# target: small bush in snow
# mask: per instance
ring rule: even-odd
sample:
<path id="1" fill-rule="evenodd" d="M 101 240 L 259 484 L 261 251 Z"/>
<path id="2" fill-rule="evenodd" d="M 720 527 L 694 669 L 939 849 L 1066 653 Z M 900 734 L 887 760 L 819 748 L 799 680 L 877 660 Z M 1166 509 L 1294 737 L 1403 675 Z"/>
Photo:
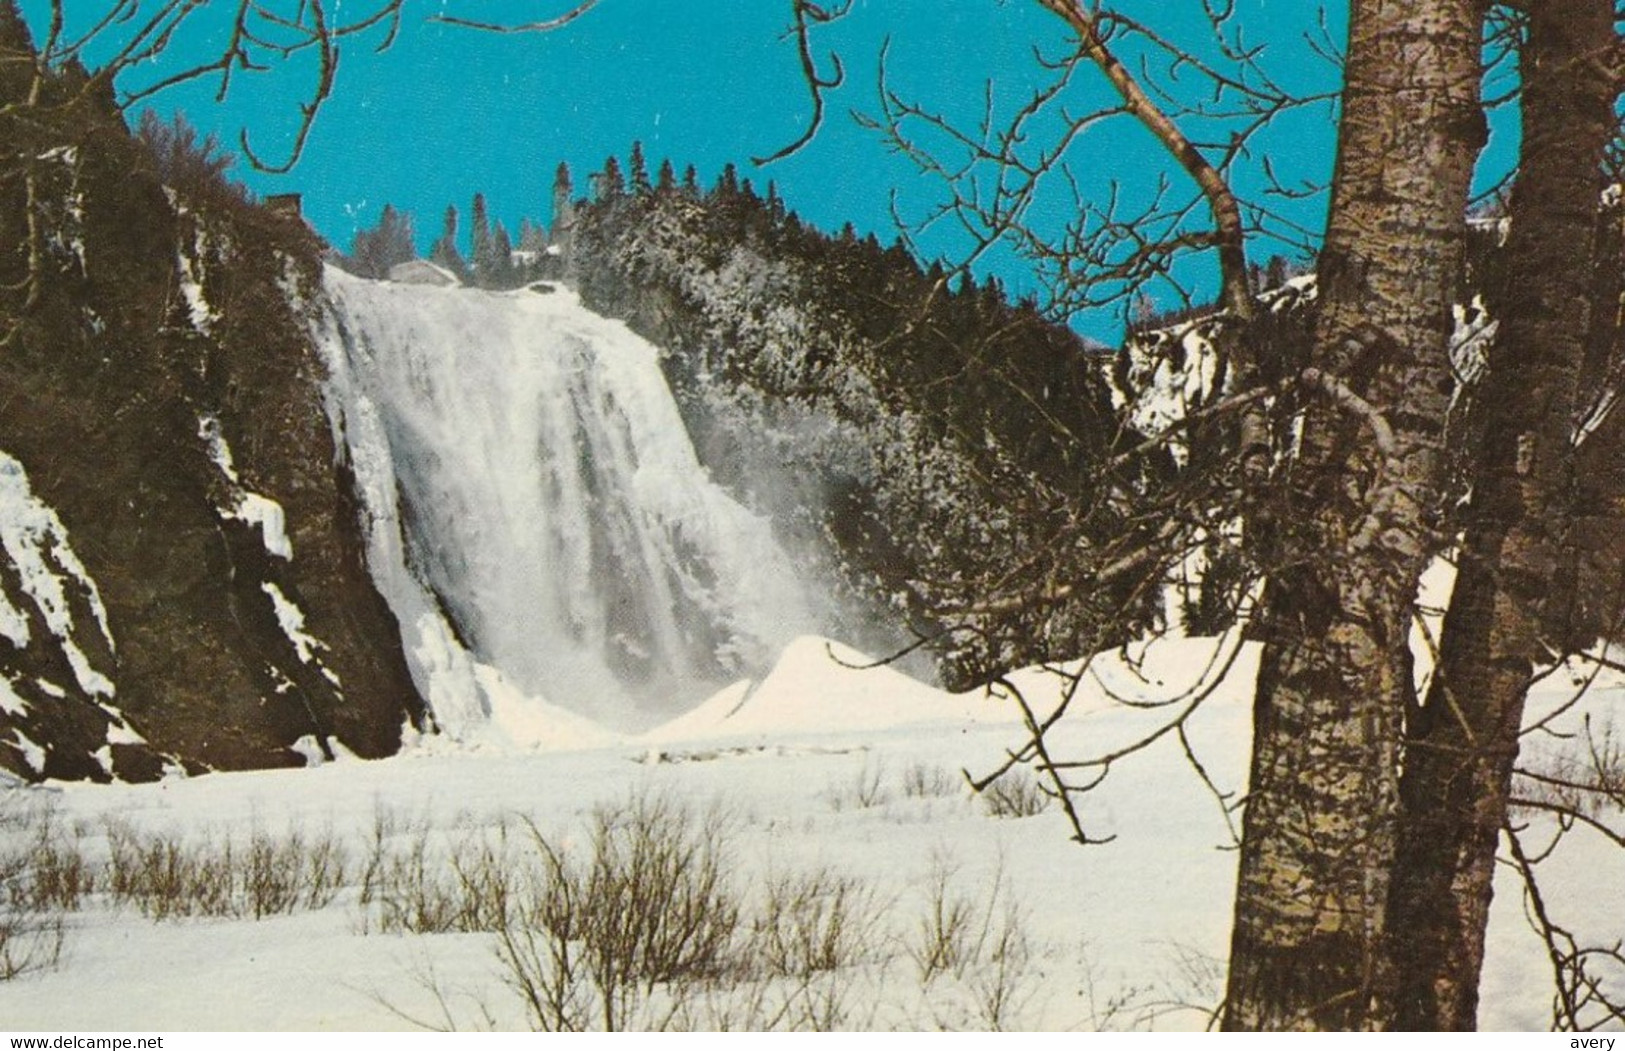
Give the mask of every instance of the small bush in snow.
<path id="1" fill-rule="evenodd" d="M 592 815 L 589 858 L 576 857 L 556 848 L 532 825 L 537 866 L 529 892 L 513 921 L 500 932 L 498 953 L 535 1026 L 546 1031 L 579 1030 L 596 1023 L 606 1030 L 624 1029 L 656 986 L 714 980 L 733 964 L 740 933 L 741 904 L 727 877 L 729 866 L 721 815 L 715 811 L 701 814 L 669 800 L 641 796 L 623 804 L 599 806 Z"/>
<path id="2" fill-rule="evenodd" d="M 21 793 L 0 793 L 0 982 L 32 971 L 57 965 L 66 939 L 62 911 L 76 908 L 88 887 L 88 874 L 76 846 L 59 843 L 52 809 L 22 798 Z"/>
<path id="3" fill-rule="evenodd" d="M 908 954 L 915 964 L 921 984 L 928 987 L 949 978 L 962 994 L 954 1001 L 961 1009 L 968 1002 L 972 1018 L 939 1017 L 943 1028 L 963 1028 L 972 1023 L 989 1031 L 1010 1028 L 1030 993 L 1026 977 L 1033 952 L 1022 913 L 1012 901 L 1002 872 L 995 875 L 984 898 L 975 899 L 954 888 L 955 867 L 946 857 L 936 857 L 926 885 L 925 908 L 907 942 Z"/>
<path id="4" fill-rule="evenodd" d="M 1033 816 L 1048 808 L 1050 797 L 1035 776 L 1020 768 L 1011 770 L 983 789 L 981 796 L 988 813 L 995 818 L 1021 818 Z"/>
<path id="5" fill-rule="evenodd" d="M 942 974 L 961 971 L 972 961 L 977 911 L 974 901 L 952 889 L 954 869 L 944 858 L 936 858 L 927 884 L 925 910 L 918 920 L 908 945 L 908 951 L 917 968 L 920 981 L 927 984 Z"/>
<path id="6" fill-rule="evenodd" d="M 256 919 L 303 910 L 320 909 L 331 903 L 346 883 L 345 851 L 330 833 L 312 839 L 295 830 L 278 837 L 256 829 L 244 846 L 227 836 L 190 842 L 170 833 L 147 833 L 114 821 L 107 826 L 108 856 L 102 884 L 115 903 L 132 905 L 146 917 L 159 921 L 195 917 L 250 917 Z"/>
<path id="7" fill-rule="evenodd" d="M 9 980 L 32 971 L 56 966 L 60 960 L 65 940 L 65 929 L 61 914 L 32 912 L 0 905 L 0 981 Z"/>
<path id="8" fill-rule="evenodd" d="M 487 833 L 471 832 L 452 843 L 433 834 L 426 818 L 405 826 L 391 813 L 381 810 L 375 818 L 371 847 L 362 871 L 359 901 L 363 911 L 362 929 L 391 933 L 439 934 L 500 931 L 507 923 L 521 867 L 509 846 L 506 822 Z"/>
<path id="9" fill-rule="evenodd" d="M 832 783 L 825 793 L 832 809 L 837 812 L 856 809 L 868 809 L 881 806 L 889 801 L 890 795 L 885 786 L 884 770 L 880 764 L 865 760 L 863 765 L 846 778 Z"/>
<path id="10" fill-rule="evenodd" d="M 873 950 L 869 942 L 877 919 L 871 895 L 857 879 L 822 869 L 811 872 L 768 877 L 765 890 L 751 920 L 750 957 L 766 974 L 799 978 L 852 966 Z"/>
<path id="11" fill-rule="evenodd" d="M 904 771 L 902 785 L 904 795 L 909 798 L 938 798 L 957 795 L 964 784 L 964 780 L 944 767 L 918 762 L 912 764 Z"/>
<path id="12" fill-rule="evenodd" d="M 307 841 L 297 830 L 280 839 L 256 830 L 250 840 L 245 863 L 237 877 L 241 885 L 242 912 L 257 919 L 304 909 L 319 909 L 331 904 L 346 883 L 347 855 L 342 845 L 329 835 Z"/>

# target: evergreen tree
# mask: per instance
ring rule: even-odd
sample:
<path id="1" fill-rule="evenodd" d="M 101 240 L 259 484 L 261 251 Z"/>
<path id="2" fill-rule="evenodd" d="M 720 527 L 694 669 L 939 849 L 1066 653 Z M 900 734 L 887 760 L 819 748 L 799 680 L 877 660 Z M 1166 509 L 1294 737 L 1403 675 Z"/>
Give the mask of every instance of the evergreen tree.
<path id="1" fill-rule="evenodd" d="M 358 230 L 353 241 L 350 261 L 352 269 L 362 276 L 382 279 L 387 277 L 393 267 L 416 258 L 415 236 L 410 215 L 398 211 L 386 202 L 376 227 Z"/>
<path id="2" fill-rule="evenodd" d="M 641 195 L 649 193 L 652 188 L 650 182 L 642 146 L 640 141 L 633 141 L 629 161 L 631 190 L 634 194 Z"/>
<path id="3" fill-rule="evenodd" d="M 26 96 L 33 79 L 36 63 L 31 35 L 16 5 L 15 0 L 0 0 L 0 103 L 21 102 Z"/>
<path id="4" fill-rule="evenodd" d="M 488 260 L 482 273 L 482 282 L 485 287 L 499 289 L 513 288 L 520 283 L 521 275 L 514 262 L 512 241 L 504 225 L 498 220 L 491 233 Z"/>
<path id="5" fill-rule="evenodd" d="M 553 244 L 560 245 L 564 244 L 574 218 L 574 193 L 572 177 L 567 163 L 561 161 L 557 167 L 553 186 L 550 240 Z"/>
<path id="6" fill-rule="evenodd" d="M 518 248 L 522 252 L 538 253 L 543 252 L 548 245 L 547 235 L 543 227 L 526 217 L 522 217 L 519 231 Z"/>
<path id="7" fill-rule="evenodd" d="M 737 169 L 731 161 L 723 166 L 715 191 L 716 196 L 725 200 L 737 196 L 739 189 Z"/>
<path id="8" fill-rule="evenodd" d="M 1288 267 L 1287 260 L 1279 254 L 1275 254 L 1270 257 L 1267 266 L 1264 287 L 1268 289 L 1280 288 L 1287 283 L 1288 277 Z"/>
<path id="9" fill-rule="evenodd" d="M 685 167 L 682 179 L 682 189 L 687 193 L 694 196 L 699 196 L 699 188 L 697 170 L 692 163 Z"/>
<path id="10" fill-rule="evenodd" d="M 676 185 L 675 172 L 670 159 L 663 159 L 658 171 L 657 186 L 658 191 L 662 193 L 668 193 L 674 190 Z"/>
<path id="11" fill-rule="evenodd" d="M 602 170 L 594 178 L 594 195 L 597 200 L 606 201 L 625 196 L 625 182 L 620 164 L 617 158 L 611 154 L 606 160 Z"/>
<path id="12" fill-rule="evenodd" d="M 495 255 L 493 238 L 487 205 L 482 193 L 476 193 L 472 200 L 471 260 L 475 281 L 480 287 L 491 287 L 500 265 Z"/>
<path id="13" fill-rule="evenodd" d="M 442 234 L 431 249 L 430 260 L 453 274 L 461 281 L 468 281 L 471 276 L 469 266 L 457 246 L 458 214 L 454 205 L 448 205 L 445 215 Z"/>

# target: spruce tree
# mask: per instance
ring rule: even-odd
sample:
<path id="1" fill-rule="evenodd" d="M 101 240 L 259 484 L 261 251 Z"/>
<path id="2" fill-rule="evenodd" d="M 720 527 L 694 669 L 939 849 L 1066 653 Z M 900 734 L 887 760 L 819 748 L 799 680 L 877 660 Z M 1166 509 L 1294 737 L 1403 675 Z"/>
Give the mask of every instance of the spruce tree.
<path id="1" fill-rule="evenodd" d="M 495 257 L 491 226 L 486 202 L 482 193 L 475 193 L 472 203 L 471 260 L 475 281 L 481 287 L 491 287 L 498 268 L 498 261 Z"/>
<path id="2" fill-rule="evenodd" d="M 602 202 L 625 196 L 625 182 L 619 161 L 615 156 L 611 155 L 606 160 L 602 170 L 594 178 L 595 197 Z"/>
<path id="3" fill-rule="evenodd" d="M 450 272 L 461 281 L 468 281 L 471 276 L 468 264 L 457 247 L 458 214 L 454 205 L 448 205 L 445 215 L 442 235 L 435 243 L 431 250 L 430 260 Z"/>
<path id="4" fill-rule="evenodd" d="M 1279 254 L 1273 254 L 1268 261 L 1264 282 L 1264 287 L 1268 289 L 1280 288 L 1285 285 L 1288 279 L 1288 267 L 1287 260 Z"/>
<path id="5" fill-rule="evenodd" d="M 714 194 L 718 198 L 725 201 L 737 196 L 739 189 L 737 169 L 731 161 L 723 166 Z"/>
<path id="6" fill-rule="evenodd" d="M 630 178 L 630 187 L 633 194 L 641 195 L 649 193 L 652 188 L 650 182 L 641 141 L 633 141 L 629 160 Z"/>
<path id="7" fill-rule="evenodd" d="M 25 99 L 33 79 L 36 62 L 31 35 L 16 5 L 15 0 L 0 0 L 0 103 L 19 102 Z"/>
<path id="8" fill-rule="evenodd" d="M 567 163 L 561 161 L 557 167 L 553 186 L 550 237 L 551 242 L 556 245 L 563 245 L 574 218 L 574 193 L 572 177 Z"/>
<path id="9" fill-rule="evenodd" d="M 410 215 L 398 211 L 386 202 L 376 227 L 357 231 L 353 242 L 350 263 L 354 270 L 362 276 L 385 279 L 393 267 L 416 258 L 415 236 Z"/>
<path id="10" fill-rule="evenodd" d="M 519 230 L 518 249 L 525 252 L 539 253 L 547 247 L 547 238 L 544 228 L 539 224 L 526 217 L 522 217 Z"/>
<path id="11" fill-rule="evenodd" d="M 494 226 L 490 238 L 489 260 L 483 278 L 485 288 L 506 289 L 514 287 L 519 283 L 520 274 L 514 263 L 512 241 L 504 225 L 499 220 Z"/>

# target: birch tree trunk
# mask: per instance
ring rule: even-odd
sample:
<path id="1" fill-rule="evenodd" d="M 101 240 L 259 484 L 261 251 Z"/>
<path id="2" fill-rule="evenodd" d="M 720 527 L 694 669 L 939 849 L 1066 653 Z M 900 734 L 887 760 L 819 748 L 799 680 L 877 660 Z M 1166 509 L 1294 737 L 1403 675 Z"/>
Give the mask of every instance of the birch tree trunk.
<path id="1" fill-rule="evenodd" d="M 1472 1029 L 1476 1025 L 1479 981 L 1499 833 L 1505 818 L 1525 699 L 1536 665 L 1567 640 L 1568 602 L 1575 594 L 1567 532 L 1578 378 L 1585 360 L 1602 156 L 1613 128 L 1613 79 L 1606 62 L 1613 35 L 1613 0 L 1569 0 L 1530 4 L 1528 36 L 1521 55 L 1524 133 L 1505 261 L 1506 279 L 1488 304 L 1500 323 L 1479 398 L 1486 410 L 1484 446 L 1474 461 L 1471 508 L 1453 596 L 1442 637 L 1440 665 L 1424 705 L 1407 733 L 1398 852 L 1391 885 L 1389 941 L 1394 970 L 1394 1025 L 1403 1029 Z"/>
<path id="2" fill-rule="evenodd" d="M 1255 701 L 1254 748 L 1239 870 L 1224 1026 L 1228 1029 L 1360 1029 L 1378 1026 L 1377 994 L 1398 795 L 1398 758 L 1402 714 L 1413 689 L 1407 637 L 1418 578 L 1440 543 L 1434 519 L 1442 464 L 1441 437 L 1453 383 L 1447 356 L 1452 306 L 1461 273 L 1469 177 L 1486 134 L 1479 96 L 1482 7 L 1473 0 L 1353 0 L 1339 147 L 1327 236 L 1319 267 L 1322 304 L 1309 377 L 1320 392 L 1307 406 L 1301 447 L 1284 505 L 1275 514 L 1279 560 L 1265 599 L 1265 647 Z"/>

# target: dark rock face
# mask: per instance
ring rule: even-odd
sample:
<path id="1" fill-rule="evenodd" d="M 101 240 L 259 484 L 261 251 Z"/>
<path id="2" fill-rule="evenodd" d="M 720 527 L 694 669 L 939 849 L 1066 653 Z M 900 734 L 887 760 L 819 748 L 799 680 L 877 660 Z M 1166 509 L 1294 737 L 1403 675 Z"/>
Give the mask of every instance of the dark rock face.
<path id="1" fill-rule="evenodd" d="M 150 156 L 106 110 L 61 83 L 67 102 L 50 111 L 60 140 L 20 178 L 0 185 L 0 245 L 22 245 L 1 260 L 0 327 L 0 469 L 0 767 L 28 778 L 150 779 L 174 765 L 193 771 L 297 765 L 305 761 L 293 745 L 377 757 L 396 751 L 403 725 L 426 719 L 400 650 L 397 624 L 368 577 L 348 473 L 336 455 L 301 303 L 318 287 L 318 245 L 297 218 L 266 213 L 221 180 L 165 190 Z"/>

